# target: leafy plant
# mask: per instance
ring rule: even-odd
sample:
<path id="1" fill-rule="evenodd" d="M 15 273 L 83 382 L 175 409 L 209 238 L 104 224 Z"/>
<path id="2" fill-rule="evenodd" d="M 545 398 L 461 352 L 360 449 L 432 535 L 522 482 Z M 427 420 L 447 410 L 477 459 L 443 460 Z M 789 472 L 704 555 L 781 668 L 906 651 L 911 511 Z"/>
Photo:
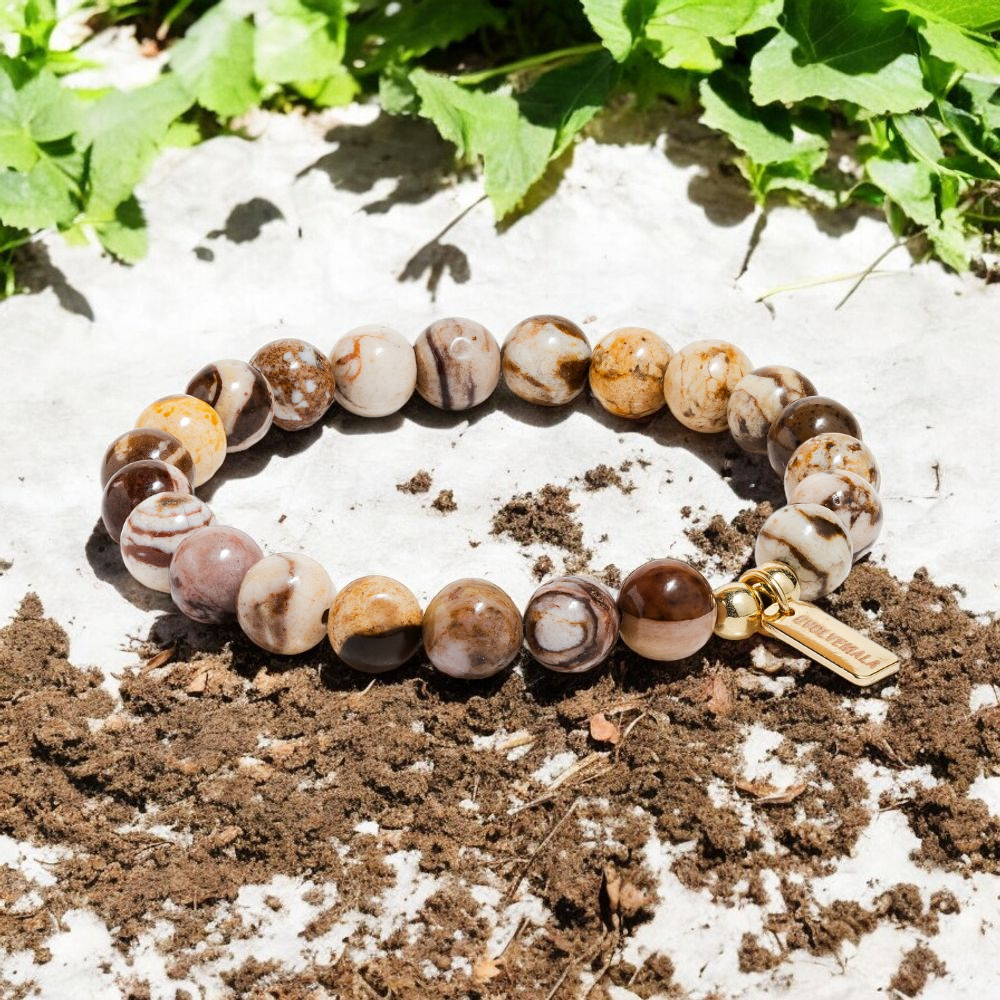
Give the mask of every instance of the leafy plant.
<path id="1" fill-rule="evenodd" d="M 53 45 L 58 20 L 53 0 L 12 0 L 0 12 L 0 32 L 8 55 L 0 55 L 0 272 L 8 292 L 14 289 L 12 254 L 38 231 L 58 229 L 75 242 L 95 237 L 110 254 L 127 263 L 142 257 L 148 237 L 135 189 L 165 146 L 196 140 L 255 107 L 330 106 L 373 93 L 390 113 L 418 115 L 432 122 L 465 161 L 481 163 L 486 191 L 500 219 L 522 208 L 530 190 L 596 115 L 624 97 L 646 105 L 659 99 L 698 103 L 702 122 L 730 138 L 737 165 L 761 206 L 778 197 L 837 207 L 856 201 L 882 206 L 897 237 L 924 236 L 933 254 L 958 271 L 970 265 L 970 236 L 994 229 L 1000 177 L 1000 11 L 994 0 L 510 0 L 216 0 L 179 0 L 167 9 L 146 1 L 83 0 L 95 23 L 132 23 L 147 43 L 165 46 L 167 67 L 154 82 L 130 91 L 81 87 L 76 73 L 89 65 L 83 50 Z"/>

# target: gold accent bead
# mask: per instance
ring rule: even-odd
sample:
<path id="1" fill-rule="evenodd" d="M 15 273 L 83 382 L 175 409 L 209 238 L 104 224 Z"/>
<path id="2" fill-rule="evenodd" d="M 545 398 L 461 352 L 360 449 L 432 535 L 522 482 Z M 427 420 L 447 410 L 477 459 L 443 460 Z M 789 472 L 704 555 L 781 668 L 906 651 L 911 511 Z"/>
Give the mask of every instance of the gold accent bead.
<path id="1" fill-rule="evenodd" d="M 800 599 L 800 586 L 794 571 L 784 563 L 774 561 L 765 563 L 742 574 L 739 582 L 751 585 L 759 597 L 763 612 L 766 614 L 770 607 L 777 604 L 786 609 L 787 602 Z"/>
<path id="2" fill-rule="evenodd" d="M 760 625 L 761 605 L 756 593 L 748 584 L 733 582 L 720 587 L 714 591 L 716 606 L 716 623 L 714 627 L 715 634 L 723 638 L 734 640 L 746 639 L 756 634 Z"/>

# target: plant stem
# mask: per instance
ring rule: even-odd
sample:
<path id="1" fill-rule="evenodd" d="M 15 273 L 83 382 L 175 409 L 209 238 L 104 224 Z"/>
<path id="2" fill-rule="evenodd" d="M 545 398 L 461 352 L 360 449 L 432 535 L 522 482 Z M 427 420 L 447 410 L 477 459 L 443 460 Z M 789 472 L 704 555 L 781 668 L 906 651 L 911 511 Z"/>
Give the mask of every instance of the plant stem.
<path id="1" fill-rule="evenodd" d="M 453 82 L 466 86 L 474 86 L 498 76 L 503 76 L 598 52 L 604 47 L 601 43 L 588 43 L 536 55 L 478 72 L 464 74 L 452 77 Z"/>

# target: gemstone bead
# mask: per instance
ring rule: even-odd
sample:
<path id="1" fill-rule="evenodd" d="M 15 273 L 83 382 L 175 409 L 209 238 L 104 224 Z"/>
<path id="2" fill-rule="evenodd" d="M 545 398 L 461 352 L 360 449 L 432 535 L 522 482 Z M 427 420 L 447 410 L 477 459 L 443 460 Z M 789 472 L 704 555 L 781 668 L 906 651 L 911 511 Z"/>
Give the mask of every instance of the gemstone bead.
<path id="1" fill-rule="evenodd" d="M 869 481 L 850 471 L 836 470 L 815 473 L 804 478 L 792 491 L 789 502 L 793 504 L 819 504 L 836 513 L 849 532 L 853 550 L 853 561 L 857 561 L 870 551 L 880 532 L 883 520 L 883 508 L 875 488 Z"/>
<path id="2" fill-rule="evenodd" d="M 782 366 L 765 366 L 748 373 L 737 383 L 730 396 L 727 406 L 727 422 L 733 438 L 747 452 L 763 454 L 767 452 L 768 433 L 771 426 L 788 404 L 803 397 L 816 395 L 816 387 L 807 377 L 793 368 Z"/>
<path id="3" fill-rule="evenodd" d="M 571 673 L 585 672 L 601 664 L 610 654 L 617 640 L 619 628 L 619 616 L 615 600 L 602 585 L 580 576 L 566 576 L 544 584 L 532 595 L 524 615 L 524 636 L 529 652 L 541 664 L 555 671 Z"/>
<path id="4" fill-rule="evenodd" d="M 795 450 L 805 441 L 820 434 L 832 432 L 845 434 L 860 439 L 861 431 L 858 421 L 846 407 L 832 399 L 820 396 L 807 396 L 792 402 L 785 407 L 773 423 L 768 433 L 767 452 L 771 466 L 779 476 L 783 475 L 788 462 Z"/>
<path id="5" fill-rule="evenodd" d="M 324 638 L 330 606 L 335 594 L 335 588 L 325 569 L 315 560 L 305 555 L 294 553 L 280 553 L 263 558 L 248 570 L 240 587 L 237 600 L 237 617 L 240 625 L 250 641 L 273 654 L 291 655 L 308 651 Z"/>
<path id="6" fill-rule="evenodd" d="M 128 517 L 141 502 L 152 496 L 168 492 L 191 493 L 193 488 L 186 476 L 176 466 L 160 461 L 144 460 L 129 464 L 113 474 L 104 489 L 101 512 L 103 524 L 113 540 L 119 542 L 122 529 Z"/>
<path id="7" fill-rule="evenodd" d="M 518 655 L 522 642 L 522 620 L 517 608 L 505 592 L 493 584 L 481 579 L 460 579 L 443 588 L 430 602 L 423 616 L 423 642 L 427 656 L 436 669 L 453 677 L 464 679 L 480 679 L 492 676 L 510 664 Z"/>
<path id="8" fill-rule="evenodd" d="M 739 348 L 725 341 L 708 339 L 697 341 L 682 348 L 670 359 L 664 379 L 664 395 L 671 412 L 678 421 L 690 429 L 704 433 L 715 433 L 727 428 L 727 405 L 733 390 L 752 368 L 751 360 Z"/>
<path id="9" fill-rule="evenodd" d="M 457 411 L 469 409 L 480 404 L 492 394 L 499 380 L 501 364 L 500 348 L 491 333 L 479 323 L 469 319 L 453 317 L 434 322 L 422 331 L 414 347 L 417 369 L 417 392 L 429 403 L 444 410 Z"/>
<path id="10" fill-rule="evenodd" d="M 623 582 L 618 599 L 618 606 L 621 616 L 621 638 L 633 651 L 651 660 L 672 661 L 686 658 L 701 649 L 712 635 L 716 621 L 716 605 L 712 589 L 703 575 L 688 564 L 672 558 L 652 560 L 633 571 Z"/>
<path id="11" fill-rule="evenodd" d="M 195 478 L 193 484 L 196 488 L 208 481 L 220 468 L 225 458 L 227 445 L 225 431 L 221 419 L 214 409 L 202 400 L 189 395 L 171 395 L 160 399 L 148 406 L 140 415 L 136 423 L 137 428 L 151 427 L 168 432 L 178 439 L 191 456 L 195 467 Z"/>
<path id="12" fill-rule="evenodd" d="M 335 383 L 333 367 L 319 349 L 307 342 L 296 338 L 283 338 L 267 343 L 255 353 L 250 363 L 263 374 L 272 389 L 274 400 L 274 424 L 285 431 L 299 431 L 312 426 L 324 416 L 334 399 Z"/>
<path id="13" fill-rule="evenodd" d="M 865 443 L 852 436 L 841 433 L 823 433 L 810 438 L 802 443 L 795 451 L 789 460 L 784 473 L 784 485 L 786 496 L 789 500 L 796 487 L 807 478 L 818 472 L 831 471 L 845 471 L 853 473 L 870 483 L 877 492 L 880 486 L 880 472 L 873 453 Z"/>
<path id="14" fill-rule="evenodd" d="M 102 489 L 117 471 L 134 462 L 145 460 L 161 461 L 178 468 L 188 481 L 193 483 L 195 476 L 194 462 L 191 456 L 178 439 L 168 432 L 153 428 L 135 428 L 124 433 L 113 441 L 106 451 L 101 468 L 101 483 Z"/>
<path id="15" fill-rule="evenodd" d="M 134 578 L 151 589 L 165 593 L 170 593 L 169 569 L 172 557 L 183 539 L 214 522 L 214 515 L 205 503 L 189 494 L 174 492 L 166 492 L 150 497 L 140 503 L 131 513 L 123 526 L 120 542 L 122 556 L 125 566 Z"/>
<path id="16" fill-rule="evenodd" d="M 652 331 L 639 327 L 622 327 L 605 336 L 593 351 L 589 372 L 590 387 L 595 397 L 604 409 L 617 416 L 638 419 L 653 415 L 665 405 L 663 385 L 665 372 L 674 351 L 668 343 Z"/>
<path id="17" fill-rule="evenodd" d="M 243 361 L 228 359 L 208 364 L 198 371 L 188 384 L 186 392 L 210 405 L 221 418 L 226 435 L 228 453 L 245 450 L 262 439 L 271 427 L 274 413 L 274 401 L 270 385 L 260 371 Z"/>
<path id="18" fill-rule="evenodd" d="M 566 404 L 579 396 L 587 383 L 591 354 L 589 343 L 580 327 L 564 317 L 553 315 L 536 315 L 528 318 L 515 325 L 505 339 L 502 350 L 502 368 L 505 382 L 513 393 L 526 401 L 540 405 L 553 406 Z"/>
<path id="19" fill-rule="evenodd" d="M 798 578 L 803 600 L 810 601 L 830 593 L 843 583 L 851 569 L 853 548 L 848 531 L 837 514 L 826 507 L 813 503 L 786 505 L 775 512 L 765 521 L 758 535 L 755 547 L 755 563 L 759 566 L 767 562 L 781 562 L 789 566 Z"/>
<path id="20" fill-rule="evenodd" d="M 170 593 L 177 608 L 190 619 L 205 623 L 221 623 L 235 620 L 237 597 L 241 583 L 249 569 L 263 558 L 262 550 L 249 535 L 233 527 L 213 524 L 182 538 L 172 558 L 169 569 Z"/>
<path id="21" fill-rule="evenodd" d="M 412 396 L 417 380 L 417 366 L 413 347 L 399 332 L 388 326 L 374 324 L 355 327 L 337 341 L 330 355 L 336 384 L 336 399 L 348 412 L 365 417 L 382 417 L 398 411 Z"/>
<path id="22" fill-rule="evenodd" d="M 399 667 L 412 657 L 420 647 L 422 639 L 422 615 L 419 603 L 411 591 L 399 582 L 384 576 L 372 575 L 355 580 L 345 586 L 333 599 L 328 622 L 328 636 L 334 651 L 341 660 L 355 669 L 370 674 L 379 674 Z"/>

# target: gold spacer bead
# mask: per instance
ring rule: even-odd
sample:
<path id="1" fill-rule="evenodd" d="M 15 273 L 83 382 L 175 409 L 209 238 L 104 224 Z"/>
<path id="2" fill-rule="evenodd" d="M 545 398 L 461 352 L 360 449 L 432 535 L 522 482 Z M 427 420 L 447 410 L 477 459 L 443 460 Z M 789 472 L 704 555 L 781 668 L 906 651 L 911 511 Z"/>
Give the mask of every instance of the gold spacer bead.
<path id="1" fill-rule="evenodd" d="M 794 571 L 784 563 L 774 561 L 763 563 L 741 575 L 740 582 L 750 584 L 759 596 L 763 612 L 767 612 L 772 605 L 784 606 L 790 601 L 800 599 L 800 586 Z"/>
<path id="2" fill-rule="evenodd" d="M 757 633 L 761 619 L 761 604 L 756 592 L 747 584 L 740 582 L 733 582 L 720 587 L 714 591 L 716 606 L 716 623 L 714 627 L 715 634 L 725 639 L 740 640 L 749 638 Z"/>

